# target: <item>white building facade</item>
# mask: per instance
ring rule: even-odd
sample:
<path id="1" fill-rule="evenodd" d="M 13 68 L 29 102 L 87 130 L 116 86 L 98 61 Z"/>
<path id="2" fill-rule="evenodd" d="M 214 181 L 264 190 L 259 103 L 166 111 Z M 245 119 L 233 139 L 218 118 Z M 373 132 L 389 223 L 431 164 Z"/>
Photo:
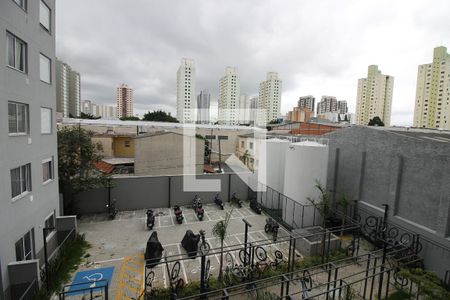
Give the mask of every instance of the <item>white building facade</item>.
<path id="1" fill-rule="evenodd" d="M 117 87 L 116 106 L 116 112 L 117 118 L 128 117 L 134 116 L 133 115 L 133 89 L 129 87 L 125 84 L 120 85 L 122 86 Z"/>
<path id="2" fill-rule="evenodd" d="M 210 123 L 210 94 L 208 90 L 202 90 L 198 96 L 197 97 L 197 123 L 202 124 L 206 124 Z"/>
<path id="3" fill-rule="evenodd" d="M 378 117 L 382 120 L 386 127 L 390 126 L 391 112 L 394 79 L 394 77 L 382 74 L 377 65 L 370 65 L 368 68 L 368 73 L 367 78 L 362 78 L 358 80 L 357 100 L 356 111 L 356 125 L 368 125 L 369 121 L 375 117 Z"/>
<path id="4" fill-rule="evenodd" d="M 278 78 L 278 73 L 274 72 L 268 72 L 265 81 L 261 82 L 259 87 L 258 120 L 258 125 L 263 125 L 275 120 L 280 117 L 281 99 L 282 84 L 282 80 Z"/>
<path id="5" fill-rule="evenodd" d="M 176 105 L 177 109 L 177 118 L 180 123 L 191 123 L 195 121 L 194 114 L 195 105 L 194 100 L 196 95 L 195 90 L 195 82 L 196 74 L 195 63 L 193 59 L 183 58 L 177 72 L 177 101 Z"/>
<path id="6" fill-rule="evenodd" d="M 240 81 L 239 74 L 237 68 L 231 67 L 227 67 L 224 76 L 220 78 L 219 85 L 218 113 L 218 120 L 220 124 L 235 125 L 239 123 L 239 115 L 240 93 Z"/>
<path id="7" fill-rule="evenodd" d="M 418 69 L 417 78 L 416 94 L 413 126 L 417 127 L 450 129 L 450 56 L 447 52 L 447 48 L 442 46 L 434 48 L 433 62 L 428 64 L 419 65 Z"/>
<path id="8" fill-rule="evenodd" d="M 80 92 L 81 87 L 80 74 L 76 71 L 71 68 L 68 64 L 58 59 L 56 61 L 56 80 L 57 102 L 57 111 L 63 114 L 64 117 L 70 117 L 68 116 L 78 117 L 80 114 L 80 106 L 81 102 L 80 100 L 81 90 Z"/>

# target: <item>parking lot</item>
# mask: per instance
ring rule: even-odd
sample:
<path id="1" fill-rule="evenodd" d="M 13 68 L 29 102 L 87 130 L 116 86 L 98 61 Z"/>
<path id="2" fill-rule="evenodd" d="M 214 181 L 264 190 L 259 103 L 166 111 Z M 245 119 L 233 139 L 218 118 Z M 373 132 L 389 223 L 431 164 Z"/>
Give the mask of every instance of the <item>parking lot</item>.
<path id="1" fill-rule="evenodd" d="M 147 229 L 145 225 L 145 210 L 127 211 L 119 212 L 114 220 L 109 220 L 107 214 L 84 215 L 79 222 L 79 232 L 85 234 L 87 241 L 93 246 L 89 250 L 89 256 L 79 269 L 81 271 L 111 267 L 115 268 L 110 282 L 109 295 L 119 299 L 125 299 L 136 298 L 142 290 L 144 282 L 144 254 L 147 241 L 152 232 L 156 231 L 159 239 L 164 249 L 163 255 L 172 256 L 187 253 L 180 244 L 187 230 L 191 230 L 196 234 L 202 229 L 206 231 L 207 240 L 212 248 L 220 247 L 220 241 L 211 235 L 211 231 L 215 223 L 224 218 L 227 212 L 233 209 L 228 229 L 228 235 L 223 246 L 227 247 L 244 243 L 244 219 L 250 223 L 248 238 L 249 242 L 264 240 L 273 237 L 264 232 L 264 227 L 267 216 L 263 214 L 259 215 L 253 211 L 244 202 L 244 207 L 238 208 L 226 202 L 224 211 L 214 204 L 204 205 L 205 213 L 203 221 L 199 221 L 192 208 L 188 207 L 182 207 L 184 218 L 182 225 L 177 223 L 172 209 L 166 208 L 154 209 L 156 217 L 153 231 Z M 187 283 L 200 280 L 200 258 L 196 258 L 181 261 L 180 277 Z M 160 264 L 153 268 L 155 274 L 154 287 L 169 287 L 169 282 L 165 264 Z M 283 242 L 262 247 L 267 251 L 268 259 L 273 260 L 275 251 L 279 250 L 283 254 L 283 258 L 287 260 L 288 254 L 288 242 Z M 215 277 L 219 270 L 219 254 L 210 256 L 211 272 Z M 282 237 L 288 235 L 287 231 L 280 227 L 277 237 Z M 235 261 L 239 258 L 237 249 L 232 255 Z"/>

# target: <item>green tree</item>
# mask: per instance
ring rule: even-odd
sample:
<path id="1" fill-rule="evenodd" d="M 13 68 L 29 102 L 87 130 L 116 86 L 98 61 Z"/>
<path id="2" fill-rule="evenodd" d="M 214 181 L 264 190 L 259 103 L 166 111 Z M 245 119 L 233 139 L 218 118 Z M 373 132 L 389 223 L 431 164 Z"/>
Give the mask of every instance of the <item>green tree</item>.
<path id="1" fill-rule="evenodd" d="M 377 116 L 373 117 L 375 118 L 369 120 L 368 126 L 382 126 L 380 127 L 384 126 L 384 124 L 382 120 Z"/>
<path id="2" fill-rule="evenodd" d="M 140 118 L 136 116 L 128 116 L 126 117 L 121 117 L 120 120 L 123 121 L 140 121 Z"/>
<path id="3" fill-rule="evenodd" d="M 101 187 L 105 187 L 111 184 L 111 177 L 97 170 L 95 163 L 100 161 L 102 157 L 96 152 L 102 148 L 92 142 L 93 132 L 84 129 L 79 127 L 64 127 L 58 131 L 57 135 L 58 139 L 58 169 L 60 190 L 63 194 L 65 211 L 71 213 L 75 213 L 75 195 L 83 191 Z"/>
<path id="4" fill-rule="evenodd" d="M 101 117 L 102 116 L 97 116 L 97 117 L 90 114 L 88 114 L 81 112 L 79 118 L 82 119 L 100 119 Z"/>
<path id="5" fill-rule="evenodd" d="M 219 281 L 221 281 L 223 277 L 223 249 L 224 241 L 227 236 L 227 230 L 232 212 L 234 211 L 232 210 L 228 212 L 227 211 L 225 218 L 225 220 L 221 220 L 214 225 L 212 231 L 212 235 L 218 239 L 220 240 L 221 246 L 220 260 L 219 273 Z"/>
<path id="6" fill-rule="evenodd" d="M 150 121 L 167 122 L 178 123 L 179 121 L 175 118 L 171 116 L 170 112 L 168 113 L 165 112 L 161 110 L 157 110 L 152 112 L 148 111 L 145 115 L 144 114 L 143 121 Z"/>

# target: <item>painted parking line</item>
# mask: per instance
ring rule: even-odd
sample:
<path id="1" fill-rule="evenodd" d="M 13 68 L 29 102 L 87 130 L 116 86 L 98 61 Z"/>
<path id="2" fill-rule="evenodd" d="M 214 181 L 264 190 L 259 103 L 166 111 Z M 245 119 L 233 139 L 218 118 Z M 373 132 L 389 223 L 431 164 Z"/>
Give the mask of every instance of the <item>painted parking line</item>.
<path id="1" fill-rule="evenodd" d="M 133 298 L 137 299 L 139 296 L 141 294 L 144 280 L 144 257 L 142 253 L 141 255 L 135 256 L 126 257 L 123 262 L 120 276 L 119 283 L 118 291 L 116 295 L 116 300 L 129 299 Z"/>

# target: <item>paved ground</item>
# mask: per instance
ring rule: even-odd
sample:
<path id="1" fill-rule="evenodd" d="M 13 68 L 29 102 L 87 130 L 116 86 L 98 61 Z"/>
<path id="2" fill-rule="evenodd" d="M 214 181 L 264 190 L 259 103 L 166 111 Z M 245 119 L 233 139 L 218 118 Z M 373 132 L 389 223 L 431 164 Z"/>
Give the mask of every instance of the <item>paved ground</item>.
<path id="1" fill-rule="evenodd" d="M 105 214 L 87 215 L 82 218 L 79 223 L 79 232 L 85 234 L 88 242 L 92 245 L 85 263 L 81 265 L 78 271 L 90 270 L 114 266 L 114 271 L 109 292 L 110 299 L 128 299 L 137 298 L 143 286 L 144 266 L 143 256 L 145 249 L 146 243 L 151 233 L 145 226 L 145 210 L 119 212 L 115 220 L 109 220 Z M 196 233 L 201 229 L 205 229 L 208 241 L 212 248 L 220 246 L 219 241 L 211 235 L 211 229 L 216 222 L 224 218 L 227 211 L 233 210 L 229 228 L 229 235 L 225 242 L 225 247 L 244 243 L 244 217 L 252 226 L 249 230 L 249 241 L 255 241 L 270 238 L 264 231 L 265 220 L 267 216 L 255 214 L 249 207 L 237 208 L 227 203 L 223 211 L 213 204 L 205 205 L 205 216 L 203 221 L 198 220 L 192 208 L 182 207 L 183 213 L 185 218 L 183 224 L 177 224 L 171 208 L 155 209 L 156 216 L 154 230 L 157 234 L 167 256 L 187 253 L 180 244 L 185 232 L 189 229 Z M 200 258 L 181 262 L 180 276 L 187 283 L 200 280 Z M 168 283 L 165 267 L 162 263 L 154 268 L 155 275 L 154 286 L 167 287 Z M 286 260 L 288 255 L 288 243 L 279 243 L 271 246 L 265 246 L 269 259 L 273 259 L 275 250 L 281 251 Z M 219 255 L 210 260 L 212 275 L 218 274 L 219 264 Z M 278 237 L 286 236 L 287 232 L 281 227 Z M 237 251 L 232 257 L 237 258 Z"/>

